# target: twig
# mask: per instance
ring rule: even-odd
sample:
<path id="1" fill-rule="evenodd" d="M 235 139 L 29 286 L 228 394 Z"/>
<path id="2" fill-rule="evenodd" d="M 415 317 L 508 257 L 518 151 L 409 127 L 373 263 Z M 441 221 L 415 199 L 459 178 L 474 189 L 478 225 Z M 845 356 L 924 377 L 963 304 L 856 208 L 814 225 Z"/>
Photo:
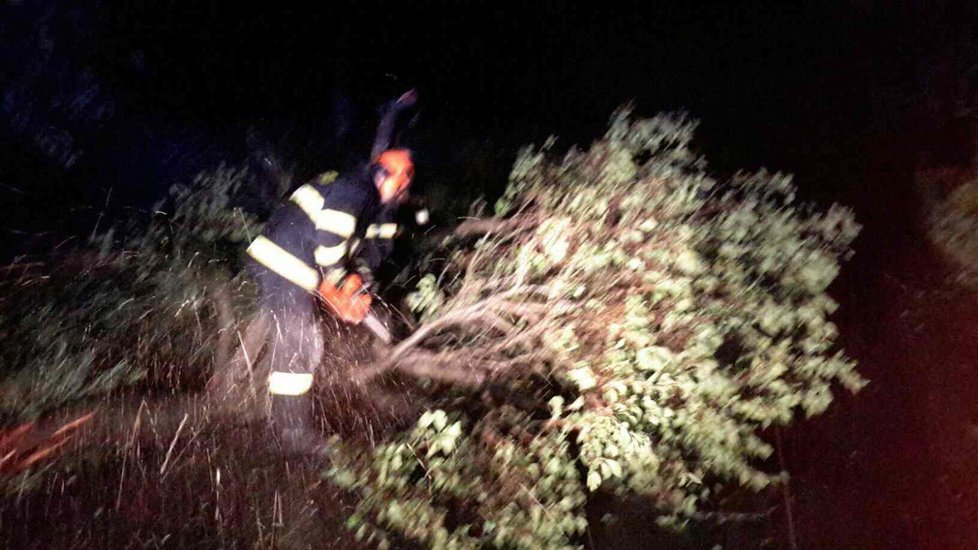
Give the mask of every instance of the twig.
<path id="1" fill-rule="evenodd" d="M 185 424 L 189 417 L 189 413 L 185 413 L 176 431 L 173 439 L 166 453 L 165 458 L 160 470 L 161 478 L 165 476 L 166 468 L 169 462 L 173 450 L 180 434 Z"/>
<path id="2" fill-rule="evenodd" d="M 52 455 L 72 439 L 71 431 L 75 430 L 87 422 L 94 416 L 94 412 L 90 412 L 62 426 L 46 437 L 43 443 L 47 446 L 40 446 L 25 458 L 15 462 L 8 469 L 13 472 L 17 472 L 28 469 L 36 463 Z M 11 436 L 7 436 L 0 446 L 1 448 L 12 441 L 15 447 L 0 460 L 0 468 L 18 454 L 17 446 L 35 424 L 31 423 L 20 426 L 13 431 Z"/>
<path id="3" fill-rule="evenodd" d="M 58 436 L 69 431 L 73 430 L 86 423 L 94 417 L 95 412 L 92 411 L 62 426 L 54 432 L 51 437 Z"/>
<path id="4" fill-rule="evenodd" d="M 6 462 L 12 458 L 17 454 L 17 450 L 16 449 L 9 452 L 1 458 L 0 459 L 0 471 L 2 471 L 2 467 Z"/>
<path id="5" fill-rule="evenodd" d="M 789 483 L 787 480 L 781 485 L 782 491 L 782 496 L 784 501 L 788 526 L 789 543 L 791 550 L 798 550 L 798 546 L 794 524 L 793 512 L 790 493 Z M 786 472 L 786 467 L 783 455 L 781 428 L 777 428 L 775 432 L 778 458 L 781 471 Z"/>
<path id="6" fill-rule="evenodd" d="M 751 522 L 765 520 L 769 518 L 776 508 L 772 508 L 764 512 L 694 512 L 691 518 L 698 521 L 709 521 L 716 522 L 720 524 L 730 522 Z"/>
<path id="7" fill-rule="evenodd" d="M 241 336 L 240 331 L 236 331 L 237 335 L 245 361 L 246 365 L 248 369 L 249 383 L 250 390 L 253 398 L 257 399 L 257 393 L 252 362 L 249 355 L 244 341 Z"/>
<path id="8" fill-rule="evenodd" d="M 121 467 L 120 480 L 119 486 L 117 494 L 116 509 L 118 510 L 121 504 L 121 498 L 129 452 L 128 451 L 129 447 L 133 444 L 137 433 L 141 424 L 141 413 L 147 404 L 145 400 L 142 400 L 136 414 L 129 441 L 126 446 L 124 454 L 123 463 Z"/>
<path id="9" fill-rule="evenodd" d="M 67 436 L 58 442 L 36 451 L 18 464 L 15 469 L 19 471 L 26 469 L 33 465 L 35 463 L 49 456 L 61 447 L 71 440 L 71 436 Z"/>
<path id="10" fill-rule="evenodd" d="M 13 429 L 8 431 L 0 436 L 0 449 L 8 446 L 16 447 L 17 442 L 21 440 L 34 426 L 34 422 L 30 422 L 21 425 Z"/>

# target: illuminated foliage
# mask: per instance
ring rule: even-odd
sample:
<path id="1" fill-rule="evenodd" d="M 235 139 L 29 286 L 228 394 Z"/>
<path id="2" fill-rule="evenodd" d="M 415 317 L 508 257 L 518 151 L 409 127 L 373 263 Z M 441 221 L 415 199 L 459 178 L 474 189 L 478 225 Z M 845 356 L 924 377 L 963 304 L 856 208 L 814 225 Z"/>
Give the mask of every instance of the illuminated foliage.
<path id="1" fill-rule="evenodd" d="M 374 363 L 354 371 L 364 384 L 394 378 L 416 380 L 429 409 L 375 446 L 341 442 L 329 478 L 361 497 L 348 526 L 382 548 L 409 539 L 434 548 L 559 548 L 580 546 L 588 525 L 584 506 L 597 490 L 644 496 L 654 505 L 659 522 L 677 524 L 716 504 L 710 499 L 724 486 L 761 490 L 782 477 L 763 465 L 772 450 L 759 431 L 826 410 L 836 385 L 855 392 L 865 383 L 836 345 L 837 330 L 828 318 L 837 306 L 826 293 L 858 230 L 850 211 L 835 205 L 823 213 L 796 203 L 790 177 L 776 173 L 739 174 L 728 181 L 715 181 L 689 147 L 695 123 L 668 115 L 633 122 L 625 111 L 616 114 L 605 137 L 588 148 L 554 158 L 553 143 L 521 152 L 494 218 L 466 222 L 419 261 L 423 272 L 408 302 L 423 324 Z M 247 174 L 223 168 L 173 190 L 173 213 L 157 215 L 123 242 L 108 232 L 92 240 L 93 253 L 79 252 L 54 266 L 24 266 L 6 276 L 0 318 L 4 410 L 29 417 L 71 400 L 102 393 L 146 379 L 169 388 L 206 377 L 229 347 L 230 326 L 247 316 L 254 297 L 237 264 L 241 249 L 260 227 L 228 202 Z"/>
<path id="2" fill-rule="evenodd" d="M 712 179 L 689 146 L 695 123 L 666 115 L 633 122 L 623 110 L 614 116 L 607 134 L 586 151 L 574 150 L 553 160 L 552 143 L 521 152 L 493 220 L 481 220 L 477 237 L 464 225 L 426 261 L 429 268 L 411 302 L 425 323 L 362 377 L 414 377 L 428 380 L 433 404 L 413 428 L 370 450 L 344 446 L 330 477 L 363 497 L 349 524 L 361 536 L 385 548 L 400 536 L 434 548 L 510 547 L 531 549 L 579 547 L 586 529 L 585 504 L 595 490 L 635 494 L 650 498 L 662 523 L 681 523 L 707 505 L 718 487 L 737 486 L 760 491 L 782 475 L 759 467 L 773 450 L 758 434 L 765 427 L 787 425 L 799 414 L 815 415 L 829 407 L 835 383 L 855 392 L 866 383 L 836 346 L 837 329 L 827 318 L 838 307 L 826 292 L 859 229 L 850 211 L 835 205 L 823 213 L 796 203 L 790 176 L 769 173 L 739 174 L 725 183 Z"/>

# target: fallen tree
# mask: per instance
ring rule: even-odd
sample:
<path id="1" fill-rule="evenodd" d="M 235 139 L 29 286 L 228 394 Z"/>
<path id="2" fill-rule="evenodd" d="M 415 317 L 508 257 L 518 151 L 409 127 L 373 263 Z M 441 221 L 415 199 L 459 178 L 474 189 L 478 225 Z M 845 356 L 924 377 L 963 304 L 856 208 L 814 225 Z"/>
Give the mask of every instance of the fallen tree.
<path id="1" fill-rule="evenodd" d="M 421 262 L 424 273 L 409 301 L 422 322 L 417 330 L 356 376 L 364 383 L 399 377 L 422 382 L 431 404 L 413 426 L 371 449 L 341 443 L 330 478 L 362 497 L 348 524 L 362 537 L 383 547 L 406 538 L 434 548 L 516 547 L 557 548 L 578 546 L 588 525 L 584 509 L 591 493 L 601 490 L 649 497 L 661 523 L 679 523 L 712 509 L 711 496 L 732 485 L 761 491 L 785 475 L 765 463 L 773 449 L 758 433 L 766 427 L 787 425 L 801 413 L 811 417 L 829 407 L 834 383 L 856 392 L 865 382 L 836 345 L 837 328 L 826 318 L 838 307 L 826 293 L 858 230 L 851 211 L 835 205 L 823 213 L 796 203 L 790 176 L 761 172 L 716 182 L 689 146 L 695 123 L 668 115 L 633 122 L 625 110 L 615 114 L 606 135 L 585 151 L 575 149 L 553 160 L 552 143 L 520 153 L 494 218 L 464 223 Z"/>
<path id="2" fill-rule="evenodd" d="M 827 319 L 836 306 L 825 292 L 858 229 L 849 210 L 834 206 L 824 213 L 796 204 L 789 176 L 761 172 L 715 182 L 689 147 L 694 123 L 665 116 L 633 122 L 621 111 L 602 140 L 555 160 L 551 143 L 521 153 L 494 218 L 464 222 L 424 257 L 410 302 L 421 325 L 372 364 L 348 370 L 364 387 L 409 388 L 412 404 L 429 408 L 374 446 L 352 438 L 340 443 L 331 478 L 362 497 L 348 525 L 378 545 L 405 538 L 436 548 L 490 545 L 530 548 L 575 546 L 587 526 L 585 505 L 594 491 L 612 491 L 648 497 L 664 523 L 716 516 L 715 495 L 726 486 L 760 490 L 783 477 L 766 459 L 772 450 L 759 431 L 826 410 L 834 383 L 854 391 L 864 383 L 835 344 L 836 329 Z M 226 169 L 201 176 L 191 187 L 174 189 L 173 214 L 156 216 L 120 240 L 107 231 L 68 257 L 79 266 L 55 259 L 5 267 L 0 320 L 4 374 L 0 403 L 7 423 L 16 424 L 70 402 L 145 384 L 172 390 L 199 387 L 208 375 L 223 368 L 253 309 L 253 288 L 236 270 L 239 251 L 261 227 L 229 204 L 245 173 Z"/>

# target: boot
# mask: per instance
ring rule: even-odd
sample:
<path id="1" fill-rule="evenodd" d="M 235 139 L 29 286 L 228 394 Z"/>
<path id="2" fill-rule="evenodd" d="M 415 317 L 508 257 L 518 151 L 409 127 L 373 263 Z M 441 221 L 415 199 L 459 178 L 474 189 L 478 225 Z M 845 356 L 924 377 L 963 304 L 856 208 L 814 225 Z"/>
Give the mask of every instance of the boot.
<path id="1" fill-rule="evenodd" d="M 271 394 L 272 428 L 283 452 L 286 456 L 297 457 L 302 456 L 318 458 L 328 458 L 330 451 L 329 446 L 314 427 L 312 416 L 312 405 L 310 393 L 296 396 Z"/>

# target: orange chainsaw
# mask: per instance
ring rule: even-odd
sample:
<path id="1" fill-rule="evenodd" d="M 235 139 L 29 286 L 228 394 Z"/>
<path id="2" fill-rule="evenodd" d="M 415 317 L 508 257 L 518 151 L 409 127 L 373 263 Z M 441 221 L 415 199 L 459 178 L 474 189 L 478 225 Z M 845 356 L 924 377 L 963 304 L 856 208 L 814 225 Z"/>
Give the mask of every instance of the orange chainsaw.
<path id="1" fill-rule="evenodd" d="M 349 275 L 337 286 L 324 280 L 319 287 L 319 293 L 328 309 L 340 319 L 351 324 L 364 324 L 375 336 L 386 344 L 391 344 L 392 338 L 389 330 L 371 309 L 373 298 L 367 285 L 364 284 L 363 279 L 359 274 L 354 273 Z"/>

